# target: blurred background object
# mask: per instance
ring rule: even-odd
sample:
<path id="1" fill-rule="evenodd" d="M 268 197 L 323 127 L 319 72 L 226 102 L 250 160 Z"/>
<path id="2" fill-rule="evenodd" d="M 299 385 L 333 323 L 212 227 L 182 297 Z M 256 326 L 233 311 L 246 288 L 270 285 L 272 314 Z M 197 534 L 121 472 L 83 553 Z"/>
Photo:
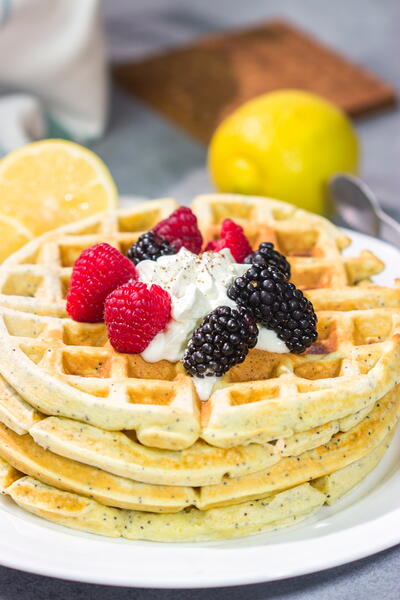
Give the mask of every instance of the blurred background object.
<path id="1" fill-rule="evenodd" d="M 131 93 L 145 101 L 200 142 L 210 143 L 208 162 L 212 181 L 218 191 L 275 197 L 295 204 L 302 208 L 326 215 L 330 214 L 327 189 L 328 178 L 338 171 L 353 173 L 358 171 L 358 142 L 349 122 L 340 109 L 356 116 L 395 105 L 395 92 L 391 86 L 332 50 L 284 20 L 271 20 L 250 28 L 224 32 L 202 37 L 193 43 L 140 60 L 125 61 L 114 68 L 116 79 Z"/>
<path id="2" fill-rule="evenodd" d="M 116 79 L 132 93 L 145 100 L 196 138 L 207 143 L 220 122 L 245 102 L 265 93 L 280 89 L 294 88 L 315 92 L 355 116 L 393 105 L 395 101 L 394 91 L 389 85 L 339 55 L 289 23 L 281 20 L 272 20 L 251 28 L 231 31 L 202 37 L 193 44 L 138 61 L 123 62 L 115 67 Z"/>
<path id="3" fill-rule="evenodd" d="M 399 51 L 398 24 L 400 17 L 400 5 L 398 0 L 386 0 L 380 4 L 373 0 L 338 0 L 333 3 L 328 0 L 254 0 L 244 3 L 227 0 L 155 0 L 151 2 L 123 0 L 103 0 L 104 21 L 112 65 L 116 65 L 146 61 L 163 53 L 192 46 L 205 36 L 253 28 L 271 20 L 286 20 L 343 58 L 346 63 L 353 63 L 398 91 L 400 87 L 400 62 L 395 59 Z M 205 168 L 207 148 L 152 108 L 114 82 L 112 93 L 111 121 L 107 135 L 92 146 L 109 165 L 121 192 L 153 197 L 173 193 L 180 202 L 188 202 L 192 194 L 213 189 Z M 361 174 L 394 213 L 398 204 L 400 145 L 400 113 L 398 108 L 367 114 L 355 120 L 354 124 L 362 149 Z M 193 86 L 193 95 L 199 102 L 214 95 L 213 87 L 204 83 Z M 317 66 L 318 79 L 328 78 L 328 73 Z M 160 103 L 165 101 L 160 91 Z"/>
<path id="4" fill-rule="evenodd" d="M 0 155 L 33 140 L 54 135 L 88 142 L 104 133 L 107 109 L 107 71 L 102 29 L 99 0 L 0 0 Z"/>
<path id="5" fill-rule="evenodd" d="M 109 170 L 99 157 L 85 147 L 70 141 L 53 139 L 48 139 L 28 144 L 7 154 L 0 162 L 0 216 L 17 220 L 24 229 L 34 236 L 66 224 L 83 219 L 97 213 L 114 209 L 118 202 L 117 190 Z"/>
<path id="6" fill-rule="evenodd" d="M 329 190 L 336 209 L 346 226 L 382 239 L 400 248 L 400 223 L 394 219 L 383 210 L 379 200 L 369 186 L 359 178 L 348 174 L 338 173 L 329 180 Z"/>
<path id="7" fill-rule="evenodd" d="M 219 191 L 227 193 L 238 193 L 278 198 L 319 214 L 328 214 L 330 210 L 327 183 L 330 177 L 337 172 L 357 173 L 359 152 L 357 137 L 348 118 L 337 106 L 318 95 L 301 90 L 287 90 L 283 89 L 270 92 L 248 101 L 231 113 L 217 128 L 210 142 L 208 157 L 208 167 L 213 183 Z"/>

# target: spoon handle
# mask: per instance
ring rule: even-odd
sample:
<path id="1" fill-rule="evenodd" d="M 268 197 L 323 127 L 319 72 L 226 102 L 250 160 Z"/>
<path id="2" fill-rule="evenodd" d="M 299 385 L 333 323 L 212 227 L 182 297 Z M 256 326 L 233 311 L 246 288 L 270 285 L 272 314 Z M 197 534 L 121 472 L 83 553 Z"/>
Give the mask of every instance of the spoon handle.
<path id="1" fill-rule="evenodd" d="M 381 209 L 380 208 L 375 210 L 377 216 L 379 220 L 379 234 L 381 238 L 398 247 L 400 247 L 400 224 L 393 218 Z"/>
<path id="2" fill-rule="evenodd" d="M 329 182 L 329 187 L 334 204 L 336 209 L 339 214 L 349 225 L 355 229 L 382 239 L 400 248 L 400 224 L 382 209 L 375 195 L 365 182 L 353 175 L 338 173 L 331 178 Z"/>

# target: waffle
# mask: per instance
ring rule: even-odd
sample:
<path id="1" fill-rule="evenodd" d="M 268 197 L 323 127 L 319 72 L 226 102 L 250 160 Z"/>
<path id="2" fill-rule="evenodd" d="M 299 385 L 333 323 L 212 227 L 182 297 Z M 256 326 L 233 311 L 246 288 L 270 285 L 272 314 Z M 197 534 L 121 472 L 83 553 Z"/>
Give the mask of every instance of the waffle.
<path id="1" fill-rule="evenodd" d="M 41 419 L 41 414 L 21 398 L 21 397 L 0 375 L 0 421 L 9 427 L 17 433 L 22 435 L 27 432 L 34 423 Z"/>
<path id="2" fill-rule="evenodd" d="M 109 452 L 107 444 L 101 445 L 95 437 L 79 436 L 79 425 L 59 418 L 44 419 L 32 427 L 30 434 L 18 435 L 4 425 L 0 425 L 0 456 L 16 469 L 49 485 L 91 497 L 106 505 L 152 512 L 177 512 L 188 506 L 193 506 L 201 510 L 241 503 L 248 500 L 259 499 L 306 482 L 320 479 L 335 473 L 372 453 L 395 428 L 400 411 L 400 399 L 397 388 L 379 402 L 368 415 L 347 431 L 334 434 L 328 441 L 321 439 L 318 447 L 287 457 L 283 448 L 276 452 L 275 459 L 268 467 L 247 476 L 233 477 L 226 474 L 218 484 L 192 487 L 183 484 L 178 462 L 172 452 L 158 451 L 159 464 L 170 478 L 172 485 L 146 484 L 128 476 L 120 477 L 121 471 L 125 476 L 130 467 L 136 466 L 136 473 L 140 473 L 139 464 L 134 465 L 134 457 L 122 453 L 114 452 L 114 462 L 103 460 L 102 453 Z M 191 466 L 189 481 L 196 477 L 198 459 L 191 464 L 190 455 L 185 453 L 184 457 Z M 209 464 L 212 477 L 213 467 L 211 461 L 202 459 L 201 463 Z M 160 477 L 167 477 L 159 467 Z M 96 452 L 91 454 L 87 450 L 94 447 Z M 225 457 L 227 470 L 230 457 Z M 79 447 L 73 445 L 77 438 L 79 442 Z"/>
<path id="3" fill-rule="evenodd" d="M 69 284 L 73 264 L 83 250 L 97 243 L 106 242 L 117 248 L 125 254 L 138 237 L 176 209 L 178 205 L 173 199 L 164 199 L 160 201 L 150 201 L 125 211 L 103 213 L 49 232 L 29 243 L 8 258 L 0 268 L 0 305 L 23 311 L 50 316 L 66 316 L 65 299 Z"/>
<path id="4" fill-rule="evenodd" d="M 21 477 L 21 473 L 20 473 L 6 461 L 0 458 L 0 492 L 5 489 L 15 481 Z"/>
<path id="5" fill-rule="evenodd" d="M 362 311 L 317 311 L 319 335 L 317 343 L 303 356 L 283 355 L 270 355 L 265 358 L 253 352 L 240 368 L 233 368 L 229 374 L 230 384 L 214 392 L 204 407 L 202 415 L 202 438 L 211 444 L 228 448 L 236 438 L 236 443 L 245 443 L 249 440 L 260 443 L 297 433 L 370 407 L 399 381 L 400 338 L 399 321 L 400 313 L 398 309 L 375 308 Z M 368 295 L 368 287 L 363 290 Z"/>
<path id="6" fill-rule="evenodd" d="M 29 477 L 23 477 L 15 482 L 5 490 L 15 502 L 25 510 L 52 522 L 72 528 L 110 537 L 124 537 L 128 539 L 141 539 L 172 542 L 183 541 L 203 541 L 238 537 L 291 525 L 311 515 L 321 507 L 325 500 L 325 495 L 308 484 L 281 493 L 269 499 L 246 503 L 239 506 L 225 508 L 202 512 L 195 509 L 170 515 L 154 514 L 110 508 L 79 495 L 61 491 Z"/>
<path id="7" fill-rule="evenodd" d="M 331 223 L 324 218 L 297 208 L 292 205 L 275 200 L 250 196 L 212 194 L 197 197 L 192 204 L 192 208 L 196 215 L 204 239 L 207 243 L 218 236 L 222 220 L 226 218 L 232 219 L 243 227 L 252 247 L 256 249 L 261 242 L 271 241 L 278 250 L 287 257 L 291 265 L 292 274 L 291 280 L 302 290 L 351 286 L 374 275 L 383 268 L 383 263 L 366 249 L 357 257 L 350 258 L 342 256 L 341 251 L 350 244 L 350 239 Z"/>
<path id="8" fill-rule="evenodd" d="M 115 537 L 167 541 L 204 540 L 238 536 L 290 525 L 316 512 L 325 503 L 331 503 L 355 486 L 379 462 L 389 444 L 399 417 L 400 349 L 400 284 L 392 288 L 375 287 L 369 279 L 384 266 L 369 250 L 352 259 L 341 255 L 350 240 L 325 219 L 274 200 L 225 195 L 209 195 L 196 198 L 193 204 L 205 242 L 214 239 L 225 216 L 242 224 L 253 247 L 269 239 L 291 262 L 292 279 L 313 303 L 318 315 L 318 340 L 303 355 L 277 354 L 251 350 L 243 363 L 232 368 L 219 382 L 207 402 L 200 402 L 192 382 L 180 363 L 147 363 L 138 355 L 118 354 L 108 342 L 104 324 L 75 323 L 66 316 L 65 297 L 74 261 L 83 249 L 104 240 L 124 252 L 138 237 L 177 207 L 172 199 L 148 202 L 126 212 L 106 213 L 43 235 L 13 255 L 0 268 L 0 487 L 23 508 L 58 524 Z"/>
<path id="9" fill-rule="evenodd" d="M 46 418 L 38 413 L 34 413 L 35 418 L 25 430 L 26 421 L 20 422 L 21 410 L 17 403 L 14 415 L 8 405 L 7 421 L 0 415 L 0 420 L 7 426 L 11 420 L 11 431 L 21 435 L 11 439 L 20 441 L 22 433 L 29 433 L 43 448 L 50 449 L 57 454 L 88 465 L 96 466 L 105 471 L 146 483 L 185 486 L 211 485 L 220 482 L 226 478 L 259 471 L 276 463 L 281 457 L 296 456 L 326 443 L 339 431 L 347 431 L 361 422 L 369 414 L 364 410 L 345 418 L 281 440 L 276 444 L 238 446 L 232 449 L 218 449 L 199 441 L 189 449 L 181 451 L 166 451 L 148 448 L 138 443 L 126 432 L 107 432 L 79 422 L 63 418 L 53 417 Z M 3 438 L 3 442 L 6 447 L 10 440 Z M 13 398 L 16 402 L 19 395 L 15 393 Z M 20 398 L 24 408 L 26 403 Z M 5 458 L 9 459 L 9 455 L 5 453 Z M 40 452 L 36 446 L 35 453 Z M 58 467 L 57 472 L 63 471 Z"/>
<path id="10" fill-rule="evenodd" d="M 395 427 L 386 436 L 383 441 L 373 450 L 360 459 L 335 472 L 317 479 L 312 482 L 313 486 L 325 494 L 326 498 L 326 504 L 332 505 L 356 486 L 379 464 L 390 445 L 395 433 Z"/>
<path id="11" fill-rule="evenodd" d="M 114 351 L 106 340 L 105 326 L 74 323 L 68 319 L 40 316 L 0 307 L 0 341 L 3 349 L 0 359 L 0 371 L 12 387 L 31 405 L 45 414 L 66 416 L 108 430 L 134 429 L 140 442 L 148 446 L 172 449 L 188 448 L 200 437 L 212 445 L 227 448 L 249 443 L 262 443 L 300 433 L 369 408 L 396 384 L 399 377 L 398 366 L 400 358 L 399 308 L 381 308 L 384 295 L 375 297 L 379 307 L 362 310 L 317 311 L 319 322 L 319 340 L 305 355 L 276 355 L 255 350 L 250 352 L 245 362 L 230 371 L 207 402 L 198 402 L 191 380 L 183 372 L 180 364 L 145 363 L 138 355 L 121 355 Z M 366 286 L 361 289 L 368 297 L 371 288 Z M 162 368 L 171 372 L 162 380 Z"/>
<path id="12" fill-rule="evenodd" d="M 88 442 L 92 444 L 94 438 L 96 442 L 96 454 L 98 459 L 104 455 L 101 449 L 103 443 L 107 442 L 107 453 L 119 452 L 122 448 L 129 451 L 130 462 L 140 462 L 140 471 L 144 471 L 145 467 L 149 465 L 148 460 L 149 455 L 155 457 L 159 454 L 158 450 L 150 452 L 140 443 L 136 443 L 131 434 L 128 441 L 124 435 L 114 433 L 115 438 L 111 446 L 108 433 L 79 422 L 64 419 L 58 420 L 50 419 L 46 423 L 61 423 L 65 428 L 68 422 L 68 439 L 78 441 L 81 446 L 83 434 L 88 435 Z M 280 456 L 296 455 L 326 442 L 338 431 L 346 431 L 360 422 L 370 411 L 371 406 L 367 407 L 337 421 L 333 421 L 307 431 L 285 438 L 281 438 L 273 453 L 278 447 Z M 0 421 L 17 433 L 21 435 L 28 432 L 33 425 L 45 417 L 26 403 L 18 393 L 0 376 Z M 265 453 L 257 446 L 250 447 L 250 452 L 246 452 L 250 446 L 240 447 L 241 456 L 252 471 L 254 465 L 260 462 L 250 460 L 251 454 L 257 447 L 256 457 L 266 459 Z M 191 460 L 191 465 L 201 466 L 201 462 Z M 190 484 L 194 485 L 193 474 L 189 474 L 191 478 Z M 164 477 L 166 465 L 164 461 L 163 468 Z M 90 435 L 92 430 L 94 434 L 93 440 Z M 190 449 L 196 449 L 196 443 Z M 178 456 L 178 454 L 170 454 L 168 456 Z M 208 447 L 209 454 L 213 447 Z M 160 476 L 159 469 L 156 477 Z M 221 456 L 226 455 L 225 450 Z M 229 449 L 230 454 L 235 454 Z M 74 433 L 78 432 L 78 438 Z M 179 464 L 183 458 L 179 458 Z"/>
<path id="13" fill-rule="evenodd" d="M 205 241 L 210 241 L 216 234 L 224 217 L 232 218 L 243 226 L 252 246 L 256 248 L 261 241 L 272 241 L 279 250 L 288 257 L 292 268 L 292 279 L 300 289 L 314 289 L 344 287 L 369 278 L 381 270 L 384 264 L 366 249 L 357 257 L 343 257 L 341 252 L 351 241 L 326 219 L 296 208 L 286 203 L 264 198 L 223 195 L 199 196 L 194 201 L 192 207 L 197 216 Z M 65 301 L 73 263 L 84 249 L 100 242 L 107 242 L 125 253 L 138 237 L 176 209 L 177 205 L 173 199 L 162 199 L 143 203 L 128 210 L 106 213 L 51 231 L 37 238 L 9 257 L 0 268 L 0 306 L 47 316 L 66 316 Z"/>
<path id="14" fill-rule="evenodd" d="M 282 488 L 282 482 L 286 481 L 287 486 L 321 477 L 323 470 L 325 475 L 332 473 L 363 457 L 381 443 L 387 434 L 396 427 L 399 415 L 399 407 L 398 392 L 395 388 L 382 400 L 378 402 L 375 408 L 360 424 L 346 432 L 338 433 L 326 444 L 299 456 L 284 458 L 271 467 L 264 471 L 233 479 L 226 479 L 220 484 L 202 487 L 198 506 L 207 509 L 235 502 L 243 502 L 251 499 L 264 497 Z"/>
<path id="15" fill-rule="evenodd" d="M 0 483 L 4 489 L 17 478 L 16 473 L 29 475 L 40 480 L 44 483 L 94 499 L 98 502 L 108 506 L 154 512 L 177 512 L 196 503 L 197 494 L 195 490 L 187 486 L 174 486 L 148 485 L 113 475 L 105 471 L 76 462 L 53 453 L 36 444 L 29 434 L 19 435 L 0 423 L 0 452 L 7 460 L 0 459 Z"/>
<path id="16" fill-rule="evenodd" d="M 258 472 L 270 467 L 286 456 L 298 456 L 330 441 L 335 433 L 341 429 L 340 422 L 333 422 L 297 436 L 281 440 L 276 446 L 272 444 L 240 446 L 230 449 L 218 449 L 202 442 L 198 442 L 189 449 L 175 452 L 149 449 L 133 441 L 123 432 L 108 432 L 70 420 L 54 417 L 50 417 L 31 426 L 30 433 L 38 444 L 56 453 L 125 477 L 148 483 L 161 483 L 169 485 L 189 485 L 193 486 L 212 485 L 237 477 Z M 354 426 L 364 419 L 358 415 L 353 415 Z"/>
<path id="17" fill-rule="evenodd" d="M 314 347 L 313 353 L 301 358 L 252 351 L 245 363 L 232 369 L 220 383 L 221 388 L 205 404 L 199 402 L 190 378 L 184 373 L 181 365 L 167 362 L 147 363 L 137 355 L 124 356 L 114 351 L 108 342 L 104 326 L 77 323 L 65 318 L 65 294 L 73 262 L 83 249 L 99 241 L 107 241 L 125 251 L 142 232 L 175 209 L 175 202 L 169 199 L 145 203 L 130 211 L 103 215 L 45 234 L 12 256 L 0 269 L 0 340 L 6 350 L 0 359 L 0 372 L 31 406 L 46 414 L 65 416 L 109 430 L 134 429 L 139 441 L 148 446 L 174 450 L 188 448 L 200 437 L 216 447 L 228 447 L 255 442 L 262 443 L 311 429 L 370 406 L 394 384 L 392 364 L 398 357 L 394 323 L 386 344 L 381 346 L 382 360 L 388 362 L 388 369 L 371 368 L 368 374 L 360 366 L 359 350 L 352 348 L 346 328 L 351 315 L 325 315 L 324 323 L 337 332 L 336 347 Z M 292 262 L 293 278 L 301 287 L 339 292 L 370 276 L 382 267 L 382 263 L 367 251 L 354 259 L 342 258 L 341 250 L 349 240 L 326 220 L 277 201 L 263 199 L 215 195 L 196 198 L 193 205 L 206 240 L 213 236 L 220 222 L 227 214 L 242 223 L 253 245 L 258 244 L 257 232 L 264 239 L 272 239 Z M 341 397 L 333 407 L 327 400 L 340 383 L 343 388 Z M 288 393 L 297 400 L 290 404 L 282 400 Z M 374 387 L 374 395 L 365 396 L 366 387 Z M 326 361 L 326 352 L 338 354 L 336 358 Z M 322 325 L 322 334 L 327 336 L 327 326 Z M 270 421 L 268 409 L 276 415 Z"/>
<path id="18" fill-rule="evenodd" d="M 364 478 L 378 463 L 389 446 L 394 430 L 391 430 L 377 447 L 360 459 L 330 475 L 325 476 L 308 483 L 303 483 L 271 495 L 263 499 L 248 501 L 236 505 L 210 509 L 206 511 L 190 508 L 171 514 L 162 514 L 140 510 L 116 509 L 99 502 L 95 493 L 89 497 L 61 490 L 29 476 L 21 476 L 3 486 L 3 490 L 23 509 L 47 520 L 69 527 L 111 537 L 124 537 L 128 539 L 142 539 L 158 541 L 202 541 L 231 538 L 272 530 L 295 524 L 317 512 L 324 503 L 331 504 L 345 494 Z"/>

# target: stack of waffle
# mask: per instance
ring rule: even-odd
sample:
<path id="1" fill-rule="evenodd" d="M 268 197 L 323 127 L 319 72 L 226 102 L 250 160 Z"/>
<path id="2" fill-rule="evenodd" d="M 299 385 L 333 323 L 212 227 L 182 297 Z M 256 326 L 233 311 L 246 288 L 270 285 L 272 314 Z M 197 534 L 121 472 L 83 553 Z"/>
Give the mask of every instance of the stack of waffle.
<path id="1" fill-rule="evenodd" d="M 375 287 L 369 279 L 384 266 L 370 251 L 364 251 L 356 258 L 345 258 L 341 252 L 350 241 L 328 221 L 280 202 L 258 198 L 219 195 L 199 196 L 193 204 L 205 242 L 213 238 L 225 216 L 241 224 L 254 248 L 262 241 L 271 241 L 291 261 L 292 280 L 311 299 L 318 316 L 318 340 L 304 355 L 276 354 L 252 349 L 244 362 L 226 373 L 209 399 L 201 403 L 180 362 L 147 363 L 138 355 L 121 355 L 110 346 L 104 324 L 81 324 L 66 318 L 65 299 L 73 263 L 84 248 L 106 241 L 125 253 L 135 240 L 176 208 L 174 200 L 150 201 L 122 213 L 108 213 L 44 234 L 13 255 L 0 267 L 0 488 L 24 510 L 65 526 L 114 537 L 168 541 L 205 540 L 241 536 L 293 524 L 331 503 L 353 488 L 377 465 L 392 439 L 399 415 L 400 349 L 400 288 Z"/>

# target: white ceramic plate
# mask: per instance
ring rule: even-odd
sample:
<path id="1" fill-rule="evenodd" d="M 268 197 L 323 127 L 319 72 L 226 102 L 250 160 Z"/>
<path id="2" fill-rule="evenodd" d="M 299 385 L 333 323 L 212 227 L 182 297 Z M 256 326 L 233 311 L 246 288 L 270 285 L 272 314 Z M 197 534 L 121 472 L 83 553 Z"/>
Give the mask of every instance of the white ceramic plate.
<path id="1" fill-rule="evenodd" d="M 181 588 L 225 586 L 264 582 L 308 573 L 339 565 L 377 552 L 400 542 L 400 432 L 381 464 L 358 488 L 332 507 L 324 507 L 318 514 L 295 527 L 232 541 L 194 544 L 167 544 L 109 539 L 73 531 L 48 523 L 21 510 L 6 497 L 0 497 L 0 564 L 44 575 L 96 583 L 140 587 Z M 381 284 L 392 284 L 394 277 L 400 273 L 400 251 L 379 240 L 353 232 L 349 232 L 354 241 L 348 254 L 355 254 L 364 247 L 370 249 L 383 259 L 388 268 L 375 279 Z"/>

